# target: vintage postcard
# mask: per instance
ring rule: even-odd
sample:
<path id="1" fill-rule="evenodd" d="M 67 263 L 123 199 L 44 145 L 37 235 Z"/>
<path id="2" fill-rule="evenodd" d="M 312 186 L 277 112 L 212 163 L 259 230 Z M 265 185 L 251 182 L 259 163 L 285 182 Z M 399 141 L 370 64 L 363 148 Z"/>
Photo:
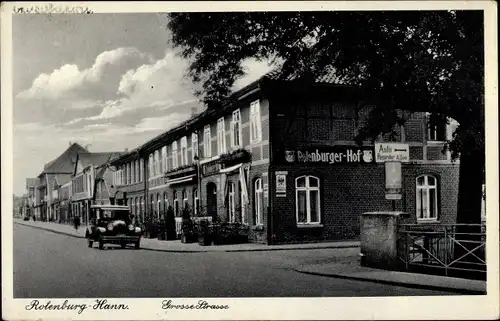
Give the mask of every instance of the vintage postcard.
<path id="1" fill-rule="evenodd" d="M 174 2 L 10 2 L 1 4 L 2 148 L 2 314 L 4 320 L 205 320 L 497 319 L 499 315 L 499 274 L 497 4 L 492 1 L 334 1 Z"/>

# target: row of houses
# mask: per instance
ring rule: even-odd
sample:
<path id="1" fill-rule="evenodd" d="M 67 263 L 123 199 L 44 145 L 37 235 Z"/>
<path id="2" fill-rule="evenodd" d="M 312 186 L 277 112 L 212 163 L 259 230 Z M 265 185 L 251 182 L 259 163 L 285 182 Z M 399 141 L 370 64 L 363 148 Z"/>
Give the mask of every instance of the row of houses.
<path id="1" fill-rule="evenodd" d="M 38 219 L 62 221 L 77 215 L 86 224 L 90 205 L 111 203 L 127 205 L 139 221 L 160 220 L 171 205 L 179 222 L 184 209 L 189 208 L 193 216 L 219 217 L 222 221 L 239 222 L 249 226 L 251 241 L 270 244 L 357 238 L 359 234 L 359 217 L 362 212 L 394 209 L 394 204 L 385 198 L 384 165 L 374 161 L 374 143 L 369 140 L 358 146 L 354 140 L 373 108 L 356 88 L 345 86 L 332 72 L 308 83 L 288 76 L 284 81 L 274 70 L 235 93 L 222 103 L 207 104 L 201 112 L 193 114 L 189 119 L 127 152 L 93 153 L 74 143 L 62 155 L 47 165 L 37 179 L 28 179 L 26 184 L 30 207 Z M 409 212 L 415 221 L 421 223 L 434 222 L 451 223 L 455 221 L 458 190 L 458 165 L 443 148 L 457 124 L 453 120 L 430 126 L 427 114 L 399 112 L 406 120 L 405 124 L 394 128 L 392 133 L 381 135 L 376 142 L 401 142 L 409 145 L 410 162 L 402 164 L 403 186 L 403 199 L 396 202 L 395 209 Z"/>

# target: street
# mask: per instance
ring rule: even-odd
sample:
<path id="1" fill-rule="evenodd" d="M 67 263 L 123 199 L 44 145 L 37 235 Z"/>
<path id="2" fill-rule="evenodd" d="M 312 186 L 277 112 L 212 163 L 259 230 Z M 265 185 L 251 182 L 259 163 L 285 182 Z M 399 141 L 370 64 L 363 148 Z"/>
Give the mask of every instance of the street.
<path id="1" fill-rule="evenodd" d="M 401 287 L 374 283 L 301 274 L 292 270 L 296 265 L 332 260 L 333 255 L 338 259 L 354 255 L 360 249 L 329 249 L 219 253 L 172 253 L 116 248 L 101 251 L 96 248 L 88 248 L 85 240 L 14 224 L 14 298 L 46 298 L 127 297 L 263 297 L 362 296 L 450 295 L 450 293 Z"/>

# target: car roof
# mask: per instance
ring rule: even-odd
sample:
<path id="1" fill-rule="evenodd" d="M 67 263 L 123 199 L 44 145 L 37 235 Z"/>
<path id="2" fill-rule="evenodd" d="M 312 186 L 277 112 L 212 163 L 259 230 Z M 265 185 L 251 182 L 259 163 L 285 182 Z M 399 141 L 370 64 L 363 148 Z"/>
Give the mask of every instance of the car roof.
<path id="1" fill-rule="evenodd" d="M 129 208 L 128 206 L 118 205 L 91 205 L 91 208 L 106 210 L 129 210 Z"/>

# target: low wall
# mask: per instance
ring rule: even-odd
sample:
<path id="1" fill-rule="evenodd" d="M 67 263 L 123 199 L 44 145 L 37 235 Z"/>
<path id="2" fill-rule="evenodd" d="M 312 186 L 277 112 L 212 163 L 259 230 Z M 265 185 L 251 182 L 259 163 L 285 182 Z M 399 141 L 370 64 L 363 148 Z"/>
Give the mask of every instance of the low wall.
<path id="1" fill-rule="evenodd" d="M 361 265 L 368 267 L 373 267 L 385 269 L 395 269 L 399 264 L 397 254 L 397 235 L 399 220 L 408 215 L 403 212 L 368 212 L 361 215 L 360 224 L 360 229 Z"/>

